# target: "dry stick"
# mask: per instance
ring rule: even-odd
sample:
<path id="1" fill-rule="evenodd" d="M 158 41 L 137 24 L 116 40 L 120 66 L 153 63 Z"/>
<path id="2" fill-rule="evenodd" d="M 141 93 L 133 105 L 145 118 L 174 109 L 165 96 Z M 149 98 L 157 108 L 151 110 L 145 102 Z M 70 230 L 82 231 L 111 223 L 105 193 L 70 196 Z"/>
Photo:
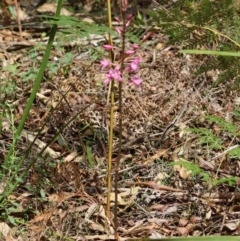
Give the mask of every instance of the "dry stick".
<path id="1" fill-rule="evenodd" d="M 114 220 L 115 236 L 116 234 L 117 236 L 118 222 L 118 218 L 117 220 L 118 212 L 118 180 L 120 161 L 121 157 L 122 143 L 122 100 L 122 83 L 123 82 L 119 81 L 119 88 L 118 92 L 119 96 L 119 114 L 120 112 L 119 119 L 119 145 L 117 158 L 116 162 L 115 173 L 115 197 L 114 216 Z M 123 27 L 122 34 L 122 53 L 121 58 L 121 73 L 123 74 L 124 69 L 125 51 L 125 41 L 126 21 L 126 16 L 125 11 L 122 10 Z M 114 237 L 117 238 L 116 236 Z"/>
<path id="2" fill-rule="evenodd" d="M 178 189 L 163 185 L 160 185 L 155 183 L 151 181 L 148 182 L 127 182 L 126 185 L 128 186 L 137 185 L 141 185 L 146 186 L 153 189 L 161 190 L 165 191 L 178 192 L 187 192 L 181 189 Z"/>
<path id="3" fill-rule="evenodd" d="M 16 8 L 17 18 L 19 31 L 21 40 L 23 40 L 22 31 L 22 29 L 20 17 L 20 13 L 18 4 L 17 0 L 14 0 L 15 8 Z"/>

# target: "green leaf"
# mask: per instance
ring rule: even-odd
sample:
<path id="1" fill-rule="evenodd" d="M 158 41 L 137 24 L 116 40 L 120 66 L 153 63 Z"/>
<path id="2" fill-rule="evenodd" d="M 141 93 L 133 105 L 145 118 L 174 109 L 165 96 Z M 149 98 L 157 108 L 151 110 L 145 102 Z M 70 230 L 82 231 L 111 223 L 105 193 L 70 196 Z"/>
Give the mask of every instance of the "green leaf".
<path id="1" fill-rule="evenodd" d="M 11 223 L 14 225 L 16 225 L 15 219 L 10 215 L 8 215 L 8 219 L 10 222 Z"/>
<path id="2" fill-rule="evenodd" d="M 46 195 L 44 190 L 42 189 L 40 189 L 40 194 L 42 198 L 46 198 Z"/>
<path id="3" fill-rule="evenodd" d="M 16 74 L 19 66 L 18 64 L 10 64 L 8 65 L 4 67 L 3 66 L 3 70 L 5 70 L 11 72 L 12 74 Z"/>
<path id="4" fill-rule="evenodd" d="M 63 58 L 60 59 L 60 63 L 68 65 L 73 61 L 73 57 L 74 57 L 72 53 L 69 52 L 65 54 Z"/>
<path id="5" fill-rule="evenodd" d="M 240 148 L 238 147 L 239 148 L 235 148 L 229 151 L 229 153 L 232 159 L 233 158 L 240 158 Z"/>
<path id="6" fill-rule="evenodd" d="M 87 145 L 86 148 L 87 156 L 90 168 L 93 168 L 94 166 L 93 159 L 90 147 Z"/>
<path id="7" fill-rule="evenodd" d="M 233 124 L 228 121 L 227 121 L 220 117 L 210 116 L 206 116 L 205 119 L 206 119 L 210 122 L 215 123 L 220 126 L 220 128 L 224 131 L 228 132 L 230 134 L 235 135 L 237 130 L 237 126 Z"/>

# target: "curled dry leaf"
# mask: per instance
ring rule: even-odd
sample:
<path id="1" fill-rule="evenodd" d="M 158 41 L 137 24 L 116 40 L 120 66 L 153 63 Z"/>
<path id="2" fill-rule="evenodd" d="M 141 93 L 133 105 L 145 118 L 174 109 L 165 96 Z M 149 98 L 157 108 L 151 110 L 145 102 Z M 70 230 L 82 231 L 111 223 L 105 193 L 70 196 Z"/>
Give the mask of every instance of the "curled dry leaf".
<path id="1" fill-rule="evenodd" d="M 155 231 L 151 231 L 151 236 L 150 234 L 149 239 L 162 239 L 162 235 L 159 233 Z"/>
<path id="2" fill-rule="evenodd" d="M 182 236 L 185 236 L 189 234 L 189 230 L 185 227 L 178 227 L 177 229 L 178 233 Z"/>
<path id="3" fill-rule="evenodd" d="M 4 191 L 6 186 L 6 182 L 0 182 L 0 193 L 1 195 Z"/>
<path id="4" fill-rule="evenodd" d="M 37 11 L 41 13 L 48 12 L 55 13 L 57 8 L 57 4 L 53 3 L 46 3 L 41 6 L 37 8 Z M 66 8 L 62 7 L 61 10 L 61 15 L 70 16 L 72 15 L 72 12 L 68 11 Z"/>
<path id="5" fill-rule="evenodd" d="M 165 149 L 157 151 L 154 155 L 149 158 L 147 158 L 149 159 L 145 161 L 143 165 L 147 165 L 151 163 L 162 156 L 167 153 L 168 149 Z"/>
<path id="6" fill-rule="evenodd" d="M 208 221 L 211 217 L 212 213 L 212 209 L 210 207 L 209 209 L 206 213 L 206 216 L 205 216 Z"/>
<path id="7" fill-rule="evenodd" d="M 20 241 L 19 237 L 18 239 L 15 239 L 11 233 L 9 232 L 6 237 L 5 241 Z"/>
<path id="8" fill-rule="evenodd" d="M 201 222 L 202 221 L 202 217 L 195 216 L 191 216 L 190 221 L 190 222 L 194 223 Z"/>
<path id="9" fill-rule="evenodd" d="M 169 175 L 165 172 L 161 172 L 159 173 L 158 173 L 156 177 L 155 176 L 154 180 L 158 185 L 161 185 L 163 180 L 169 177 Z"/>
<path id="10" fill-rule="evenodd" d="M 237 229 L 239 225 L 239 224 L 233 222 L 227 223 L 223 226 L 232 231 L 233 231 Z"/>
<path id="11" fill-rule="evenodd" d="M 12 232 L 11 228 L 10 228 L 6 223 L 2 222 L 0 224 L 0 233 L 6 238 L 8 234 Z"/>
<path id="12" fill-rule="evenodd" d="M 235 214 L 239 214 L 240 212 L 240 205 L 235 205 L 231 207 L 230 206 L 229 213 Z"/>
<path id="13" fill-rule="evenodd" d="M 240 103 L 240 97 L 235 97 L 234 101 L 236 105 L 239 105 Z"/>
<path id="14" fill-rule="evenodd" d="M 174 161 L 175 163 L 173 167 L 175 172 L 176 170 L 179 173 L 180 177 L 184 179 L 184 180 L 188 179 L 192 172 L 192 171 L 187 169 L 187 168 L 180 164 L 178 163 L 183 162 L 185 162 L 190 164 L 191 163 L 186 160 L 182 158 L 176 158 Z"/>
<path id="15" fill-rule="evenodd" d="M 9 132 L 11 128 L 11 123 L 7 120 L 8 119 L 2 118 L 1 122 L 2 120 L 2 131 Z"/>
<path id="16" fill-rule="evenodd" d="M 199 236 L 204 230 L 204 228 L 200 225 L 199 224 L 195 225 L 190 224 L 188 225 L 189 233 L 190 235 L 195 236 Z"/>
<path id="17" fill-rule="evenodd" d="M 5 0 L 5 2 L 9 5 L 14 5 L 15 3 L 15 1 L 13 0 Z"/>
<path id="18" fill-rule="evenodd" d="M 164 222 L 166 224 L 170 221 L 166 219 L 155 218 L 151 218 L 147 220 L 149 221 L 148 222 L 157 224 L 158 225 L 162 225 Z"/>
<path id="19" fill-rule="evenodd" d="M 154 204 L 148 208 L 151 210 L 155 210 L 164 211 L 164 209 L 166 205 L 162 204 L 154 203 L 156 204 Z"/>
<path id="20" fill-rule="evenodd" d="M 54 209 L 49 209 L 51 210 L 47 210 L 43 213 L 41 213 L 36 216 L 31 220 L 29 221 L 27 225 L 28 225 L 29 229 L 30 229 L 35 232 L 38 233 L 43 231 L 46 227 L 46 225 L 49 220 L 52 216 L 54 212 Z"/>
<path id="21" fill-rule="evenodd" d="M 159 185 L 156 183 L 152 181 L 148 181 L 150 182 L 129 182 L 125 184 L 130 185 L 141 185 L 146 186 L 153 189 L 161 190 L 165 191 L 180 192 L 184 192 L 183 190 L 174 188 L 167 186 L 163 185 Z"/>
<path id="22" fill-rule="evenodd" d="M 189 220 L 185 218 L 181 218 L 179 221 L 179 225 L 180 227 L 184 227 L 188 224 Z"/>
<path id="23" fill-rule="evenodd" d="M 78 155 L 77 152 L 72 152 L 67 156 L 65 157 L 63 162 L 70 162 L 74 160 L 77 156 Z"/>
<path id="24" fill-rule="evenodd" d="M 128 206 L 132 204 L 136 195 L 137 194 L 138 194 L 140 188 L 138 187 L 133 187 L 131 188 L 130 188 L 124 192 L 118 194 L 118 204 L 122 206 Z M 115 197 L 115 193 L 111 193 L 110 196 L 111 205 L 114 205 Z"/>

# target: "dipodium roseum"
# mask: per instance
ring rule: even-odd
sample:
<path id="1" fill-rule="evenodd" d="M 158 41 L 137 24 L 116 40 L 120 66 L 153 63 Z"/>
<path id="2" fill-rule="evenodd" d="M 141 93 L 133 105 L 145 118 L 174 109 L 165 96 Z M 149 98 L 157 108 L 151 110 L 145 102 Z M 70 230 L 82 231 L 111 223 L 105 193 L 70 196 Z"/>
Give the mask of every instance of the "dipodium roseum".
<path id="1" fill-rule="evenodd" d="M 102 67 L 101 69 L 103 70 L 109 66 L 110 66 L 110 61 L 105 58 L 104 59 L 100 61 L 100 63 Z"/>
<path id="2" fill-rule="evenodd" d="M 121 81 L 123 80 L 121 75 L 120 68 L 121 67 L 117 66 L 113 69 L 114 68 L 109 69 L 109 70 L 106 74 L 106 79 L 105 77 L 104 83 L 107 84 L 111 81 L 114 80 Z"/>
<path id="3" fill-rule="evenodd" d="M 103 45 L 103 47 L 105 50 L 109 50 L 108 51 L 113 49 L 113 46 L 111 45 Z"/>
<path id="4" fill-rule="evenodd" d="M 114 80 L 119 82 L 123 81 L 123 75 L 129 80 L 129 84 L 134 86 L 139 89 L 142 82 L 142 79 L 136 74 L 139 72 L 141 59 L 137 56 L 134 56 L 140 45 L 133 43 L 126 46 L 122 49 L 111 44 L 107 44 L 103 45 L 104 51 L 109 51 L 114 50 L 112 57 L 116 57 L 119 53 L 122 58 L 117 63 L 113 63 L 105 58 L 100 61 L 101 69 L 105 71 L 105 76 L 104 83 L 107 84 Z M 132 20 L 133 16 L 132 14 L 127 16 L 126 21 L 120 21 L 120 18 L 117 17 L 115 18 L 119 26 L 116 27 L 115 30 L 122 39 L 124 39 L 127 30 Z M 125 12 L 127 8 L 128 4 L 128 0 L 122 0 L 122 11 Z M 120 51 L 123 49 L 124 53 Z"/>
<path id="5" fill-rule="evenodd" d="M 141 58 L 137 57 L 135 58 L 130 62 L 129 67 L 133 72 L 138 72 L 139 69 L 140 59 Z"/>
<path id="6" fill-rule="evenodd" d="M 139 76 L 135 75 L 130 78 L 130 83 L 139 89 L 141 89 L 141 86 L 142 80 Z"/>

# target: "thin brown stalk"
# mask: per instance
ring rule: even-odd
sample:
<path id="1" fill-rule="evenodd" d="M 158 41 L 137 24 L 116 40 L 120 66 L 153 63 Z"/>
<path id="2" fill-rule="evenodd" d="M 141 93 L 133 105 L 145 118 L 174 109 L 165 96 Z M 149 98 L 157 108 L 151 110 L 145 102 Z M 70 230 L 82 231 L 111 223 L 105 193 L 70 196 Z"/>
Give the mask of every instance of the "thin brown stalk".
<path id="1" fill-rule="evenodd" d="M 119 96 L 119 106 L 118 104 L 119 109 L 119 113 L 120 113 L 118 122 L 119 124 L 119 139 L 118 154 L 116 162 L 115 173 L 115 197 L 114 216 L 114 223 L 115 235 L 115 239 L 117 239 L 118 221 L 118 183 L 120 164 L 121 155 L 122 147 L 122 83 L 123 82 L 119 81 L 119 88 L 118 92 Z M 124 66 L 125 54 L 125 42 L 126 22 L 126 18 L 125 11 L 122 11 L 123 27 L 122 42 L 122 46 L 121 65 L 121 74 L 123 75 Z"/>
<path id="2" fill-rule="evenodd" d="M 14 0 L 15 10 L 16 8 L 17 19 L 19 32 L 21 40 L 23 40 L 22 29 L 21 21 L 20 16 L 20 11 L 19 7 L 18 2 L 17 0 Z"/>

